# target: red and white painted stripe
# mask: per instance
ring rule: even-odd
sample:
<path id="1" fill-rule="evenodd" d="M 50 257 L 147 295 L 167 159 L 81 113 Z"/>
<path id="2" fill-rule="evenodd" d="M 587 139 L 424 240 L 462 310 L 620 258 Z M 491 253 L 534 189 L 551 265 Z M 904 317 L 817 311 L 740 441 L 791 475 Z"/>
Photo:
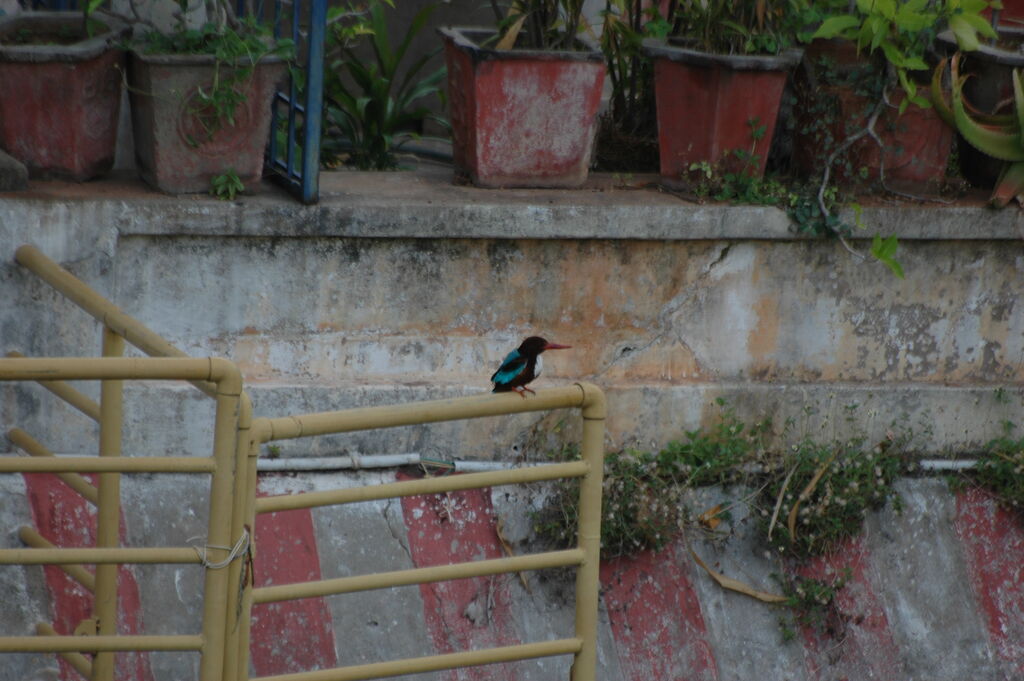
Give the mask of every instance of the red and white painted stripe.
<path id="1" fill-rule="evenodd" d="M 709 633 L 711 618 L 724 616 L 720 608 L 702 604 L 697 583 L 710 578 L 694 566 L 682 539 L 659 552 L 605 562 L 601 575 L 608 630 L 603 640 L 614 641 L 614 650 L 602 650 L 602 658 L 617 661 L 605 667 L 605 681 L 717 681 L 730 656 L 744 654 L 740 647 Z M 846 619 L 841 642 L 804 630 L 794 644 L 803 650 L 805 681 L 917 678 L 901 645 L 900 617 L 894 617 L 892 584 L 878 566 L 876 539 L 871 534 L 851 542 L 836 554 L 810 563 L 803 574 L 822 578 L 850 565 L 851 580 L 836 602 Z M 963 562 L 991 652 L 999 681 L 1024 680 L 1024 523 L 979 491 L 956 494 L 952 525 L 941 526 L 960 556 L 935 557 Z M 526 630 L 524 612 L 538 608 L 512 574 L 420 586 L 419 601 L 431 654 L 526 642 L 545 634 Z M 489 492 L 472 491 L 402 499 L 401 506 L 410 568 L 504 556 Z M 257 676 L 333 667 L 346 640 L 345 622 L 335 622 L 323 598 L 257 606 L 252 617 L 252 668 Z M 256 584 L 263 585 L 313 580 L 321 577 L 321 544 L 332 537 L 319 535 L 310 511 L 294 511 L 261 516 L 257 524 Z M 62 546 L 88 546 L 93 540 L 94 513 L 87 503 L 51 475 L 25 475 L 25 482 L 34 520 L 45 537 Z M 68 634 L 90 613 L 90 596 L 56 567 L 45 570 L 57 631 Z M 539 676 L 526 662 L 444 672 L 437 677 L 453 681 L 510 681 Z M 143 633 L 139 591 L 132 569 L 121 571 L 121 632 Z M 155 681 L 146 655 L 118 655 L 118 680 Z M 742 599 L 729 599 L 741 617 L 744 609 L 773 607 Z M 763 633 L 770 644 L 784 645 L 777 630 Z M 77 673 L 62 662 L 61 679 L 78 679 Z M 772 659 L 764 659 L 765 678 L 772 678 Z M 898 541 L 901 527 L 889 527 L 890 541 Z M 393 541 L 393 537 L 367 537 L 366 542 Z M 944 654 L 972 655 L 969 651 L 935 651 Z M 903 523 L 895 513 L 888 522 Z"/>

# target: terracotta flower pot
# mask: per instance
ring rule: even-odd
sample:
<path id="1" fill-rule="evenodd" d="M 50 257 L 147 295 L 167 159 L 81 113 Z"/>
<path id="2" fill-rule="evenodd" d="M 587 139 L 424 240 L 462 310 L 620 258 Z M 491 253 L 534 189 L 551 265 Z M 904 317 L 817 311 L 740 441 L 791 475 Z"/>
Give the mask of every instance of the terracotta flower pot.
<path id="1" fill-rule="evenodd" d="M 286 65 L 280 58 L 269 57 L 260 61 L 240 86 L 246 98 L 235 110 L 233 125 L 218 121 L 212 113 L 204 110 L 197 96 L 198 91 L 210 92 L 215 73 L 214 57 L 205 55 L 148 55 L 132 51 L 130 63 L 130 89 L 136 161 L 142 179 L 161 191 L 173 194 L 203 192 L 210 190 L 211 179 L 232 169 L 245 184 L 259 181 L 262 176 L 265 150 L 269 139 L 272 100 L 275 89 L 285 75 Z M 228 67 L 221 64 L 219 78 L 223 83 Z"/>
<path id="2" fill-rule="evenodd" d="M 689 172 L 692 164 L 702 162 L 717 164 L 728 162 L 737 150 L 750 154 L 750 161 L 742 163 L 746 170 L 757 175 L 763 174 L 788 73 L 800 60 L 802 51 L 794 49 L 777 56 L 748 56 L 711 54 L 686 47 L 684 43 L 648 39 L 644 41 L 644 51 L 653 59 L 660 157 L 660 175 L 667 184 L 679 183 Z M 762 129 L 762 135 L 754 134 L 753 128 Z"/>
<path id="3" fill-rule="evenodd" d="M 833 178 L 844 183 L 867 187 L 879 182 L 883 168 L 885 184 L 889 188 L 918 193 L 931 193 L 937 191 L 944 179 L 953 143 L 953 132 L 938 116 L 933 109 L 924 109 L 910 104 L 901 116 L 897 109 L 903 93 L 899 91 L 891 94 L 891 106 L 885 106 L 874 126 L 883 146 L 869 136 L 865 136 L 853 143 L 837 166 L 833 167 Z M 829 154 L 850 135 L 858 132 L 866 123 L 877 102 L 874 98 L 858 93 L 852 87 L 820 86 L 813 90 L 799 89 L 797 105 L 797 127 L 794 133 L 794 161 L 799 172 L 805 176 L 820 177 Z"/>
<path id="4" fill-rule="evenodd" d="M 0 19 L 0 147 L 24 163 L 33 177 L 53 177 L 83 181 L 110 171 L 114 160 L 122 89 L 124 53 L 111 45 L 129 32 L 128 27 L 114 18 L 100 14 L 94 15 L 106 28 L 92 37 L 65 44 L 56 42 L 62 36 L 81 35 L 82 15 L 78 12 L 25 12 Z M 15 37 L 25 31 L 43 33 L 54 37 L 54 44 L 18 44 Z"/>
<path id="5" fill-rule="evenodd" d="M 496 32 L 487 29 L 447 28 L 440 30 L 444 45 L 447 68 L 454 161 L 458 172 L 467 176 L 476 185 L 486 187 L 578 187 L 586 180 L 597 126 L 597 116 L 605 74 L 603 58 L 599 51 L 578 51 L 496 50 L 483 48 L 478 45 Z"/>

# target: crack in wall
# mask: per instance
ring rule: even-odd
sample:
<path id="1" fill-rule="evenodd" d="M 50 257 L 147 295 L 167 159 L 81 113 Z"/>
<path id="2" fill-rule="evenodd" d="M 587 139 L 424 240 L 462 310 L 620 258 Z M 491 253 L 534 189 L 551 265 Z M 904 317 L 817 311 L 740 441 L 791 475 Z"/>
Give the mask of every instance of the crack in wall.
<path id="1" fill-rule="evenodd" d="M 395 499 L 388 499 L 383 507 L 382 511 L 386 526 L 393 539 L 397 542 L 404 552 L 409 561 L 411 566 L 413 562 L 412 553 L 404 533 L 395 527 L 395 521 L 394 514 L 390 511 Z M 397 520 L 402 523 L 402 527 L 404 527 L 404 521 L 400 518 Z"/>
<path id="2" fill-rule="evenodd" d="M 697 357 L 696 354 L 678 331 L 673 321 L 680 310 L 706 291 L 706 283 L 713 273 L 727 258 L 732 248 L 732 244 L 726 243 L 717 247 L 714 256 L 701 269 L 699 274 L 667 302 L 657 316 L 656 331 L 647 341 L 639 344 L 627 344 L 617 350 L 614 357 L 594 374 L 595 378 L 603 375 L 630 356 L 646 351 L 669 336 Z"/>

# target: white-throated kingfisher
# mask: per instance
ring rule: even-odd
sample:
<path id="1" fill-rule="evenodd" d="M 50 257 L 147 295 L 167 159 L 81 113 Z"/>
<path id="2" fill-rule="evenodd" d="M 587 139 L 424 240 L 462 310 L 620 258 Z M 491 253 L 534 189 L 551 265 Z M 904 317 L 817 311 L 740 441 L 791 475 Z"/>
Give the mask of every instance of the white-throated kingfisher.
<path id="1" fill-rule="evenodd" d="M 536 393 L 525 386 L 541 374 L 542 362 L 540 355 L 547 350 L 571 348 L 570 346 L 551 343 L 542 337 L 532 336 L 525 339 L 518 348 L 507 355 L 498 369 L 491 377 L 490 381 L 494 384 L 493 393 L 515 391 L 525 398 L 525 392 Z"/>

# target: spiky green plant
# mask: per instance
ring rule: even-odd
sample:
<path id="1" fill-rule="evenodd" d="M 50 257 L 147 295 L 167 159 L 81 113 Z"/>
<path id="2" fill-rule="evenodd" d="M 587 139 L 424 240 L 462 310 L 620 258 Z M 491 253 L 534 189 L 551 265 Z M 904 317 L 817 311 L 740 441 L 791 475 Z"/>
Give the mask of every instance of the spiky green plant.
<path id="1" fill-rule="evenodd" d="M 935 68 L 932 81 L 932 98 L 937 112 L 946 123 L 956 128 L 965 141 L 980 151 L 994 158 L 1006 162 L 990 198 L 990 203 L 995 207 L 1002 207 L 1014 199 L 1024 204 L 1024 136 L 1024 79 L 1021 69 L 1013 69 L 1011 77 L 1014 95 L 1014 110 L 1011 114 L 990 115 L 968 112 L 969 104 L 964 101 L 963 86 L 968 76 L 961 76 L 959 66 L 960 57 L 959 53 L 948 60 L 944 60 Z M 947 61 L 951 77 L 950 100 L 943 91 L 942 80 L 947 67 Z"/>

